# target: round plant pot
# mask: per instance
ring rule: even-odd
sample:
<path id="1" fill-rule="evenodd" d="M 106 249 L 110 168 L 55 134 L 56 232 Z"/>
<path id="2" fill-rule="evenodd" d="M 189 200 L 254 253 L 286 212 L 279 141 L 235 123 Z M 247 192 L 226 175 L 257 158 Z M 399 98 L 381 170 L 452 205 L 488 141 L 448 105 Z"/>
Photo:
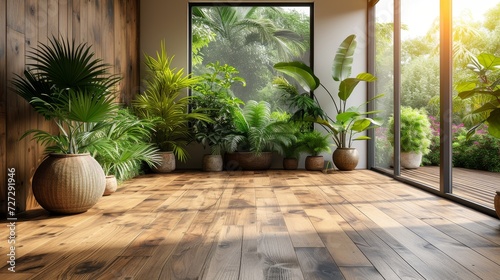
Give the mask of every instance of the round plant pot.
<path id="1" fill-rule="evenodd" d="M 232 153 L 225 153 L 225 164 L 226 170 L 234 171 L 235 170 L 266 170 L 271 168 L 272 162 L 272 152 L 263 152 L 258 155 L 252 152 L 236 152 Z"/>
<path id="2" fill-rule="evenodd" d="M 342 171 L 351 171 L 355 169 L 359 161 L 359 156 L 358 152 L 356 148 L 337 148 L 334 152 L 332 156 L 332 158 L 333 162 L 338 169 Z"/>
<path id="3" fill-rule="evenodd" d="M 420 152 L 401 152 L 401 165 L 403 168 L 410 169 L 415 169 L 419 167 L 420 167 L 422 160 L 422 153 Z"/>
<path id="4" fill-rule="evenodd" d="M 174 171 L 176 167 L 175 154 L 172 152 L 159 152 L 161 159 L 162 157 L 161 164 L 153 168 L 153 171 L 157 173 L 166 173 Z"/>
<path id="5" fill-rule="evenodd" d="M 284 158 L 283 161 L 283 168 L 286 170 L 296 170 L 298 167 L 298 159 L 296 158 Z"/>
<path id="6" fill-rule="evenodd" d="M 496 212 L 497 215 L 500 219 L 500 191 L 498 191 L 497 190 L 496 195 L 494 199 L 494 205 Z"/>
<path id="7" fill-rule="evenodd" d="M 107 175 L 106 177 L 106 181 L 105 190 L 103 196 L 107 196 L 112 194 L 112 193 L 116 192 L 118 183 L 116 177 L 113 175 Z"/>
<path id="8" fill-rule="evenodd" d="M 45 209 L 50 212 L 62 214 L 73 214 L 85 212 L 96 204 L 104 192 L 106 181 L 104 171 L 96 160 L 88 154 L 50 154 L 39 166 L 35 172 L 32 181 L 32 185 L 33 193 L 38 203 Z"/>
<path id="9" fill-rule="evenodd" d="M 309 171 L 320 171 L 324 169 L 324 157 L 322 156 L 307 156 L 305 160 L 305 169 Z"/>
<path id="10" fill-rule="evenodd" d="M 204 171 L 211 172 L 219 172 L 223 170 L 223 159 L 221 155 L 215 155 L 207 154 L 203 156 L 202 166 L 202 170 Z"/>

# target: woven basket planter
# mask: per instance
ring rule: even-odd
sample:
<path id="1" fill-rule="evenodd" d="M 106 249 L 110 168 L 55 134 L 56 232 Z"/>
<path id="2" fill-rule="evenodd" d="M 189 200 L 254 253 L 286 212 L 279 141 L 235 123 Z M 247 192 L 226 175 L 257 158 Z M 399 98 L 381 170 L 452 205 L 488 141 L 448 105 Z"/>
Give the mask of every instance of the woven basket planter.
<path id="1" fill-rule="evenodd" d="M 161 164 L 161 165 L 153 167 L 153 171 L 157 173 L 168 173 L 174 171 L 176 168 L 176 158 L 174 153 L 172 152 L 158 152 L 162 159 Z"/>
<path id="2" fill-rule="evenodd" d="M 106 183 L 104 171 L 96 160 L 88 154 L 50 154 L 39 166 L 35 172 L 32 182 L 33 193 L 38 203 L 45 209 L 50 212 L 62 214 L 73 214 L 85 212 L 96 204 L 104 192 Z"/>
<path id="3" fill-rule="evenodd" d="M 107 196 L 112 194 L 112 193 L 116 192 L 118 184 L 116 177 L 117 176 L 112 175 L 108 175 L 107 177 L 106 175 L 106 183 L 105 190 L 103 196 Z"/>

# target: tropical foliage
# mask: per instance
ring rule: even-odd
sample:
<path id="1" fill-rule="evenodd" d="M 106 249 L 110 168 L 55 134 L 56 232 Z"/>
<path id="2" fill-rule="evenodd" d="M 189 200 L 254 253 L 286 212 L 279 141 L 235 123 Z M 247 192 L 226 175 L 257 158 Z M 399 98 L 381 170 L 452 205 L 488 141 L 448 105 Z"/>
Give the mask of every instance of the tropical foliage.
<path id="1" fill-rule="evenodd" d="M 418 109 L 401 106 L 400 127 L 400 140 L 401 152 L 420 152 L 424 155 L 430 153 L 429 146 L 430 148 L 432 134 L 431 131 L 431 124 L 428 118 L 428 116 L 424 109 Z M 394 143 L 394 119 L 392 116 L 389 120 L 389 132 L 388 139 L 392 146 Z"/>
<path id="2" fill-rule="evenodd" d="M 284 154 L 284 146 L 289 145 L 295 137 L 293 132 L 290 128 L 288 122 L 280 121 L 273 118 L 270 104 L 264 101 L 259 102 L 251 100 L 247 102 L 245 106 L 234 112 L 233 120 L 235 129 L 231 135 L 229 135 L 228 152 L 241 151 L 249 151 L 258 154 L 265 152 L 274 151 L 280 154 Z"/>
<path id="3" fill-rule="evenodd" d="M 310 46 L 310 20 L 308 15 L 292 10 L 287 10 L 274 6 L 249 6 L 227 5 L 222 4 L 211 6 L 192 6 L 192 49 L 193 73 L 197 75 L 203 75 L 205 65 L 217 62 L 234 66 L 238 68 L 241 77 L 245 79 L 248 85 L 247 87 L 237 84 L 234 88 L 237 97 L 245 101 L 252 100 L 265 100 L 273 106 L 280 106 L 273 97 L 270 77 L 274 76 L 272 67 L 276 62 L 288 60 L 303 60 Z"/>
<path id="4" fill-rule="evenodd" d="M 109 67 L 99 59 L 95 58 L 90 46 L 84 43 L 77 45 L 73 42 L 53 37 L 48 44 L 40 43 L 38 49 L 34 51 L 29 51 L 27 58 L 34 62 L 27 65 L 28 69 L 24 71 L 23 76 L 17 76 L 12 80 L 15 92 L 29 102 L 34 109 L 48 120 L 53 120 L 60 132 L 54 135 L 49 131 L 34 129 L 27 131 L 23 136 L 31 135 L 36 141 L 46 146 L 46 152 L 55 152 L 73 154 L 87 152 L 91 146 L 100 144 L 101 138 L 96 137 L 96 133 L 104 127 L 104 121 L 112 117 L 118 107 L 114 102 L 114 88 L 120 77 L 106 73 Z"/>
<path id="5" fill-rule="evenodd" d="M 134 177 L 140 174 L 144 163 L 152 167 L 161 163 L 161 158 L 158 154 L 158 148 L 149 142 L 154 126 L 149 120 L 140 119 L 129 111 L 129 109 L 123 108 L 118 110 L 117 114 L 111 119 L 105 121 L 104 128 L 95 135 L 103 140 L 106 145 L 96 145 L 91 147 L 90 152 L 103 168 L 106 175 L 115 175 L 118 181 L 123 181 Z"/>
<path id="6" fill-rule="evenodd" d="M 331 152 L 330 145 L 331 145 L 328 139 L 330 135 L 324 134 L 318 131 L 314 130 L 312 131 L 303 133 L 298 140 L 299 146 L 299 150 L 313 156 L 319 156 L 323 152 Z"/>
<path id="7" fill-rule="evenodd" d="M 500 138 L 500 58 L 492 54 L 483 53 L 476 57 L 473 57 L 471 62 L 467 67 L 477 75 L 477 78 L 472 81 L 463 83 L 458 86 L 459 97 L 463 99 L 474 98 L 478 99 L 482 101 L 476 109 L 475 107 L 471 114 L 478 115 L 479 119 L 469 131 L 469 135 L 474 133 L 478 127 L 479 127 L 484 123 L 488 123 L 488 132 L 495 137 Z"/>
<path id="8" fill-rule="evenodd" d="M 231 88 L 234 83 L 240 83 L 245 84 L 244 78 L 237 76 L 238 71 L 233 67 L 226 64 L 222 66 L 219 62 L 208 64 L 206 68 L 206 73 L 201 76 L 202 79 L 200 83 L 193 87 L 193 97 L 192 108 L 210 117 L 213 121 L 208 122 L 202 119 L 195 120 L 192 127 L 196 140 L 206 147 L 211 147 L 211 154 L 222 154 L 227 146 L 228 135 L 232 133 L 234 129 L 233 118 L 235 108 L 237 108 L 244 103 L 233 95 Z"/>
<path id="9" fill-rule="evenodd" d="M 137 97 L 133 104 L 138 115 L 142 118 L 152 121 L 154 125 L 153 142 L 158 146 L 161 151 L 173 151 L 176 156 L 179 160 L 184 161 L 188 158 L 186 147 L 189 142 L 193 140 L 193 136 L 189 127 L 189 121 L 203 120 L 207 122 L 213 121 L 205 114 L 201 113 L 196 110 L 189 112 L 188 107 L 191 100 L 190 96 L 181 97 L 181 90 L 192 87 L 200 82 L 200 78 L 189 75 L 185 75 L 183 69 L 172 68 L 171 64 L 174 57 L 168 57 L 166 51 L 164 42 L 162 42 L 160 51 L 156 53 L 156 58 L 145 54 L 145 64 L 147 72 L 147 77 L 144 81 L 147 89 Z"/>
<path id="10" fill-rule="evenodd" d="M 275 80 L 278 87 L 282 89 L 289 97 L 290 105 L 296 108 L 295 117 L 310 121 L 318 124 L 324 127 L 331 134 L 335 145 L 339 148 L 346 148 L 351 147 L 353 140 L 365 140 L 370 139 L 367 135 L 355 136 L 369 129 L 380 126 L 381 122 L 366 115 L 378 113 L 373 111 L 368 112 L 364 111 L 368 103 L 384 95 L 380 94 L 373 98 L 357 106 L 347 107 L 348 101 L 357 86 L 360 82 L 372 82 L 377 79 L 370 73 L 361 73 L 354 77 L 350 77 L 351 73 L 354 53 L 357 44 L 355 39 L 355 35 L 350 35 L 340 45 L 335 56 L 332 67 L 332 77 L 334 81 L 338 82 L 337 94 L 331 93 L 329 89 L 322 84 L 310 67 L 301 62 L 296 61 L 279 63 L 274 66 L 275 69 L 293 78 L 306 91 L 300 95 L 284 78 Z M 318 89 L 320 86 L 331 102 L 334 110 L 330 112 L 325 112 L 321 107 L 320 102 L 306 99 L 309 91 Z M 318 96 L 319 92 L 314 94 Z"/>

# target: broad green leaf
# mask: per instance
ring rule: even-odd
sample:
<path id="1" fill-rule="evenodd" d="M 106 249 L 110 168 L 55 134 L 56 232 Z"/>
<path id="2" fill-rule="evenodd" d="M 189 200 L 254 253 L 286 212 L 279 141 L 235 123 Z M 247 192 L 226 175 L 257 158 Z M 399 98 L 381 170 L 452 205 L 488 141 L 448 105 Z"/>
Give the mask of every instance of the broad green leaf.
<path id="1" fill-rule="evenodd" d="M 371 121 L 367 119 L 363 119 L 355 121 L 351 128 L 354 131 L 361 132 L 369 128 L 371 124 Z"/>
<path id="2" fill-rule="evenodd" d="M 372 138 L 368 136 L 360 136 L 355 138 L 354 137 L 353 141 L 364 140 L 369 140 Z"/>
<path id="3" fill-rule="evenodd" d="M 498 108 L 492 111 L 487 119 L 488 125 L 488 132 L 493 136 L 497 138 L 500 138 L 500 108 Z"/>
<path id="4" fill-rule="evenodd" d="M 348 111 L 346 112 L 341 113 L 336 116 L 337 121 L 342 122 L 347 122 L 361 115 L 357 112 Z"/>
<path id="5" fill-rule="evenodd" d="M 338 49 L 333 62 L 332 69 L 332 78 L 336 81 L 341 81 L 350 76 L 352 67 L 354 51 L 355 51 L 357 44 L 356 40 L 356 36 L 354 34 L 347 37 L 341 44 Z"/>
<path id="6" fill-rule="evenodd" d="M 307 91 L 315 90 L 320 84 L 320 80 L 314 74 L 311 68 L 303 63 L 298 61 L 292 62 L 283 62 L 275 64 L 274 67 L 277 71 L 279 71 L 288 75 L 294 79 Z"/>
<path id="7" fill-rule="evenodd" d="M 338 95 L 341 100 L 346 101 L 350 96 L 355 88 L 359 83 L 360 82 L 364 81 L 365 82 L 372 82 L 376 80 L 376 79 L 372 74 L 368 73 L 361 73 L 355 78 L 347 78 L 341 81 L 340 85 L 339 86 L 339 91 Z"/>
<path id="8" fill-rule="evenodd" d="M 500 65 L 500 57 L 497 57 L 494 55 L 486 53 L 481 53 L 477 58 L 480 64 L 487 70 L 494 70 L 494 68 Z"/>

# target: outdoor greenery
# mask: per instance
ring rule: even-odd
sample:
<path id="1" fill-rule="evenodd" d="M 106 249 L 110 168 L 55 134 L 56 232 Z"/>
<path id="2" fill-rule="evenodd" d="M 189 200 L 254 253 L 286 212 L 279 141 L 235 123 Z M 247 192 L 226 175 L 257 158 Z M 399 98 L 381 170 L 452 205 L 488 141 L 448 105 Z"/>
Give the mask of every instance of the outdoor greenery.
<path id="1" fill-rule="evenodd" d="M 195 75 L 203 75 L 206 64 L 217 63 L 231 65 L 237 68 L 240 76 L 246 80 L 248 87 L 237 83 L 233 89 L 237 97 L 244 101 L 253 100 L 264 100 L 271 104 L 273 110 L 281 106 L 274 97 L 272 81 L 274 74 L 272 66 L 279 61 L 300 60 L 309 62 L 310 36 L 310 21 L 309 14 L 304 14 L 292 9 L 286 9 L 276 6 L 267 6 L 227 5 L 223 4 L 210 6 L 193 6 L 191 15 L 192 25 L 192 70 Z"/>
<path id="2" fill-rule="evenodd" d="M 401 141 L 400 139 L 401 152 L 419 152 L 424 155 L 430 152 L 429 148 L 431 143 L 431 135 L 432 137 L 431 126 L 427 114 L 423 109 L 417 109 L 409 107 L 401 107 L 400 126 L 400 133 Z M 392 146 L 394 143 L 394 119 L 392 116 L 389 120 L 389 132 L 388 139 Z"/>
<path id="3" fill-rule="evenodd" d="M 490 103 L 494 99 L 492 93 L 498 97 L 498 90 L 495 94 L 494 83 L 499 79 L 499 75 L 494 57 L 500 57 L 500 2 L 486 11 L 483 17 L 478 17 L 466 12 L 458 14 L 454 11 L 453 24 L 453 80 L 454 84 L 452 128 L 453 132 L 453 163 L 454 167 L 465 167 L 464 160 L 468 160 L 467 168 L 484 169 L 479 162 L 475 167 L 472 158 L 479 158 L 471 153 L 475 152 L 484 156 L 488 154 L 496 159 L 494 145 L 489 153 L 480 151 L 480 147 L 488 147 L 489 140 L 491 134 L 481 133 L 472 136 L 473 131 L 488 131 L 495 133 L 497 125 L 475 126 L 488 123 L 487 119 L 498 105 Z M 440 165 L 439 117 L 440 85 L 439 58 L 439 22 L 437 18 L 425 34 L 408 38 L 407 34 L 416 34 L 415 30 L 403 24 L 402 31 L 403 35 L 401 59 L 401 105 L 414 108 L 422 108 L 428 113 L 432 126 L 430 153 L 424 157 L 424 164 Z M 394 94 L 393 51 L 393 22 L 382 22 L 382 18 L 376 24 L 376 38 L 377 92 L 385 92 L 390 96 Z M 387 137 L 390 124 L 386 122 L 385 126 L 376 130 L 376 165 L 387 166 L 388 159 L 387 148 Z M 378 101 L 376 107 L 382 111 L 381 116 L 388 120 L 393 111 L 392 102 Z M 477 144 L 471 147 L 469 140 L 461 138 L 470 128 L 469 137 L 474 138 Z M 462 157 L 461 152 L 469 153 L 468 157 Z M 483 74 L 487 74 L 488 77 L 486 81 Z M 485 90 L 490 92 L 484 95 Z"/>

